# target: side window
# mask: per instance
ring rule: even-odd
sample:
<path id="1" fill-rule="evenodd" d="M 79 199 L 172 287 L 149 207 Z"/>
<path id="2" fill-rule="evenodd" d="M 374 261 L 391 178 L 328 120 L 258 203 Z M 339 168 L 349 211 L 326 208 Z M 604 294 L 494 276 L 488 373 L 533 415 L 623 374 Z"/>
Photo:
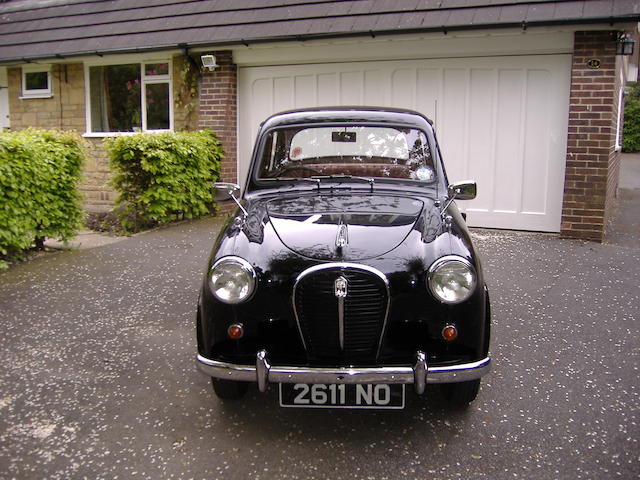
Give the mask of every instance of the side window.
<path id="1" fill-rule="evenodd" d="M 26 66 L 22 68 L 22 98 L 46 98 L 52 96 L 51 79 L 51 75 L 50 66 L 46 65 L 36 65 L 32 66 Z"/>
<path id="2" fill-rule="evenodd" d="M 137 63 L 97 66 L 90 66 L 88 70 L 90 131 L 95 133 L 151 131 L 158 130 L 170 130 L 172 126 L 172 114 L 170 62 L 157 62 L 155 63 Z"/>

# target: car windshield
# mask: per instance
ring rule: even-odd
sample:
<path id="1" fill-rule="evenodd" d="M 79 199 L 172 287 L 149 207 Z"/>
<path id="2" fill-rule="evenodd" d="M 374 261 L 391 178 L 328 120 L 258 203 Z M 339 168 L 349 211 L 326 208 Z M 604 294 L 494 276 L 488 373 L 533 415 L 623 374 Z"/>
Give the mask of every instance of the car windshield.
<path id="1" fill-rule="evenodd" d="M 428 141 L 424 132 L 416 129 L 384 126 L 349 125 L 326 127 L 303 127 L 276 129 L 270 132 L 264 146 L 258 172 L 258 179 L 272 179 L 337 178 L 362 177 L 380 179 L 398 179 L 419 181 L 428 183 L 435 181 L 435 171 Z"/>

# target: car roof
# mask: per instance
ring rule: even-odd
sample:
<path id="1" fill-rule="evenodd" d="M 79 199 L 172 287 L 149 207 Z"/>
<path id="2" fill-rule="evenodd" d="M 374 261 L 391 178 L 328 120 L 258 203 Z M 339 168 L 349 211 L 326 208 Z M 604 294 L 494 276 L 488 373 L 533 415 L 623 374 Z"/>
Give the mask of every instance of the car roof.
<path id="1" fill-rule="evenodd" d="M 337 107 L 318 107 L 314 108 L 290 110 L 274 114 L 262 123 L 262 128 L 264 129 L 305 124 L 330 123 L 345 123 L 343 122 L 386 124 L 393 125 L 404 125 L 429 130 L 432 125 L 432 121 L 422 114 L 413 110 L 379 107 L 345 106 Z"/>

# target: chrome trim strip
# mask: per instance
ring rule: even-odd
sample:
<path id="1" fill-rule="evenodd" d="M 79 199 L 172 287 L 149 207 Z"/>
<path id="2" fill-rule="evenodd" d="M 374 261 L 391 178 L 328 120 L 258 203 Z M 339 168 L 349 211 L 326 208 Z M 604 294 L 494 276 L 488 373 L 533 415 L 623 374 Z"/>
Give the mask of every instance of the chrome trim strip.
<path id="1" fill-rule="evenodd" d="M 257 382 L 264 382 L 265 388 L 268 383 L 292 383 L 355 384 L 360 383 L 413 384 L 417 392 L 422 388 L 421 384 L 424 378 L 425 384 L 450 383 L 474 380 L 486 375 L 491 370 L 491 361 L 490 356 L 475 362 L 449 366 L 428 366 L 425 359 L 424 364 L 420 358 L 420 352 L 416 353 L 417 360 L 415 366 L 351 367 L 323 367 L 273 366 L 268 364 L 266 352 L 260 351 L 265 354 L 260 361 L 265 363 L 268 367 L 258 376 L 258 366 L 234 364 L 212 360 L 198 355 L 196 361 L 200 371 L 212 377 L 231 380 Z M 426 376 L 421 371 L 424 365 Z"/>
<path id="2" fill-rule="evenodd" d="M 260 392 L 265 392 L 267 388 L 268 384 L 268 380 L 270 368 L 267 358 L 267 352 L 263 349 L 258 352 L 256 356 L 256 379 L 258 384 L 258 388 Z"/>
<path id="3" fill-rule="evenodd" d="M 341 352 L 345 351 L 344 350 L 344 327 L 345 329 L 344 322 L 344 297 L 340 296 L 338 299 L 338 314 L 339 344 Z"/>
<path id="4" fill-rule="evenodd" d="M 382 343 L 386 330 L 389 313 L 391 298 L 388 279 L 385 274 L 378 270 L 367 265 L 344 262 L 331 262 L 333 263 L 320 264 L 310 267 L 299 274 L 295 282 L 293 287 L 291 300 L 298 330 L 305 352 L 307 348 L 302 331 L 298 313 L 295 302 L 297 288 L 300 281 L 308 275 L 323 270 L 336 268 L 341 269 L 353 269 L 362 270 L 375 275 L 384 282 L 387 294 L 387 302 L 383 324 L 378 346 L 377 356 L 382 348 Z"/>
<path id="5" fill-rule="evenodd" d="M 388 286 L 389 282 L 386 276 L 380 271 L 367 265 L 347 262 L 334 262 L 330 263 L 318 264 L 307 269 L 300 273 L 296 279 L 296 284 L 303 278 L 308 275 L 315 272 L 327 269 L 336 268 L 350 268 L 364 270 L 377 276 Z"/>
<path id="6" fill-rule="evenodd" d="M 341 275 L 334 282 L 334 292 L 338 302 L 338 331 L 340 351 L 344 351 L 344 307 L 345 299 L 348 294 L 348 282 L 346 278 Z"/>
<path id="7" fill-rule="evenodd" d="M 427 379 L 428 368 L 427 359 L 425 353 L 419 350 L 416 354 L 416 362 L 413 368 L 414 376 L 414 386 L 416 393 L 420 395 L 424 393 L 426 385 Z"/>

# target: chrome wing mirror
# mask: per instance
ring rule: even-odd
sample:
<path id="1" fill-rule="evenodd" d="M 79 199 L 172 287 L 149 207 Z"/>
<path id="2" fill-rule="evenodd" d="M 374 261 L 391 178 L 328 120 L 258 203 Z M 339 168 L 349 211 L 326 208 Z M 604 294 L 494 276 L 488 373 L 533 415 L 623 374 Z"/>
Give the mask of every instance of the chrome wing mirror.
<path id="1" fill-rule="evenodd" d="M 448 186 L 448 198 L 440 212 L 443 217 L 450 204 L 455 200 L 471 200 L 475 198 L 477 194 L 477 185 L 475 181 L 469 180 L 465 181 L 453 183 Z"/>
<path id="2" fill-rule="evenodd" d="M 471 200 L 475 198 L 477 194 L 477 185 L 475 181 L 468 180 L 466 181 L 454 183 L 448 186 L 448 197 L 460 200 Z"/>
<path id="3" fill-rule="evenodd" d="M 240 191 L 240 186 L 236 184 L 227 182 L 217 182 L 213 185 L 215 189 L 214 200 L 217 202 L 221 202 L 231 200 L 233 200 L 243 213 L 246 218 L 248 213 L 243 206 L 239 202 L 238 198 Z"/>

